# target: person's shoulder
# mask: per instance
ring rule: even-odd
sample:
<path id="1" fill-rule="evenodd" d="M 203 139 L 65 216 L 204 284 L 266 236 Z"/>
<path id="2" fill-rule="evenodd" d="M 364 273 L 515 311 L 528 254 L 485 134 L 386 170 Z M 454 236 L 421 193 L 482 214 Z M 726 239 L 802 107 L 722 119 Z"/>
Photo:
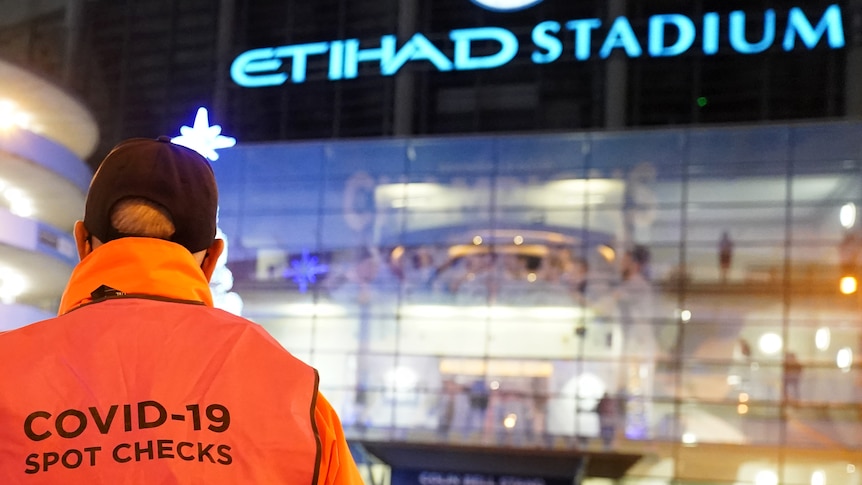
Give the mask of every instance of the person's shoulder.
<path id="1" fill-rule="evenodd" d="M 0 331 L 0 344 L 7 343 L 21 339 L 30 338 L 43 332 L 51 328 L 55 324 L 59 317 L 51 317 L 51 318 L 23 324 L 16 328 Z"/>

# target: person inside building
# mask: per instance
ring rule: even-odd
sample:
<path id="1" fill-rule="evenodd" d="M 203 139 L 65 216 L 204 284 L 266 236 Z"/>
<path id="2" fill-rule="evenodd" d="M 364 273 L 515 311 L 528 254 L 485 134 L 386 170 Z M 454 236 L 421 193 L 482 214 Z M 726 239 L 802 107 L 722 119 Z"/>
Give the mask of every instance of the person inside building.
<path id="1" fill-rule="evenodd" d="M 259 325 L 214 307 L 208 284 L 224 244 L 216 235 L 218 192 L 212 168 L 204 157 L 163 137 L 157 140 L 140 138 L 123 141 L 108 154 L 93 178 L 87 196 L 83 221 L 75 223 L 74 233 L 81 261 L 74 269 L 60 303 L 58 317 L 0 334 L 0 367 L 4 373 L 0 395 L 0 483 L 139 484 L 362 484 L 362 480 L 350 452 L 337 414 L 318 390 L 318 373 L 289 353 Z"/>

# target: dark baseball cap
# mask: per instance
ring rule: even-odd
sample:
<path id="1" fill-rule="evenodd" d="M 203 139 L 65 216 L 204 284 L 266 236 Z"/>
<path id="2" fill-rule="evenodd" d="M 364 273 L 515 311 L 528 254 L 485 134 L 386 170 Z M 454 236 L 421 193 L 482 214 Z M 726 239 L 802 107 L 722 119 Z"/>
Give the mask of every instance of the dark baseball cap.
<path id="1" fill-rule="evenodd" d="M 164 207 L 173 221 L 175 231 L 170 240 L 184 246 L 192 253 L 206 249 L 213 243 L 216 233 L 218 202 L 218 191 L 212 167 L 206 159 L 194 150 L 172 143 L 168 136 L 156 139 L 134 138 L 121 142 L 112 149 L 101 163 L 90 184 L 85 207 L 84 225 L 89 232 L 103 242 L 134 235 L 120 233 L 111 225 L 111 211 L 120 200 L 133 197 L 146 199 Z"/>

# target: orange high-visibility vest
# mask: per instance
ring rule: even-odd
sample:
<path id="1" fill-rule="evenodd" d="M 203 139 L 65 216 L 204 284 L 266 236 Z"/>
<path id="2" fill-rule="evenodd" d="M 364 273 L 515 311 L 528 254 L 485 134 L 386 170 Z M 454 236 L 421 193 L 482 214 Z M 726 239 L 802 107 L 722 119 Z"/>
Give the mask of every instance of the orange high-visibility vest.
<path id="1" fill-rule="evenodd" d="M 361 479 L 349 453 L 338 418 L 317 390 L 317 371 L 290 355 L 260 325 L 212 307 L 205 278 L 187 251 L 172 242 L 127 237 L 99 247 L 77 266 L 62 300 L 59 317 L 0 334 L 0 484 L 110 484 L 316 484 L 361 484 Z M 125 296 L 103 291 L 104 301 L 90 294 L 100 282 L 130 294 Z"/>
<path id="2" fill-rule="evenodd" d="M 203 306 L 132 298 L 118 298 L 80 308 L 60 317 L 19 329 L 11 342 L 0 350 L 14 354 L 3 359 L 3 391 L 15 393 L 14 400 L 2 400 L 0 414 L 0 484 L 48 483 L 61 484 L 315 484 L 320 452 L 313 416 L 317 381 L 316 371 L 289 355 L 262 330 L 231 314 Z M 23 365 L 16 365 L 15 354 Z"/>

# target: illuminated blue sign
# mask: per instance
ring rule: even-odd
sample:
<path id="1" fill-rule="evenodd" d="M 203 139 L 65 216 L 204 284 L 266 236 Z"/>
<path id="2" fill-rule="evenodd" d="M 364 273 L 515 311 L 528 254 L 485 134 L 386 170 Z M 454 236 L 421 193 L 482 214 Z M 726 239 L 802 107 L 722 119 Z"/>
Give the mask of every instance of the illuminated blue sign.
<path id="1" fill-rule="evenodd" d="M 665 14 L 650 16 L 645 32 L 636 32 L 628 18 L 620 15 L 607 25 L 599 18 L 578 19 L 565 22 L 545 21 L 534 26 L 530 36 L 533 46 L 531 57 L 532 63 L 545 64 L 557 61 L 564 56 L 564 35 L 574 39 L 573 60 L 605 59 L 616 52 L 631 58 L 648 57 L 674 57 L 698 48 L 704 55 L 717 55 L 722 35 L 726 38 L 732 52 L 745 55 L 761 53 L 774 46 L 780 38 L 780 48 L 788 52 L 794 50 L 798 43 L 811 50 L 824 41 L 832 49 L 844 48 L 845 40 L 842 13 L 839 5 L 830 5 L 815 22 L 799 7 L 791 8 L 785 22 L 780 25 L 775 11 L 769 8 L 755 19 L 743 11 L 733 11 L 723 20 L 721 15 L 711 12 L 696 20 L 683 14 Z M 375 47 L 363 47 L 358 39 L 352 39 L 253 49 L 240 54 L 231 65 L 231 78 L 242 87 L 278 86 L 287 82 L 302 83 L 306 81 L 309 56 L 328 56 L 327 79 L 334 81 L 359 77 L 359 63 L 375 63 L 384 77 L 394 75 L 408 62 L 427 62 L 439 71 L 462 71 L 498 68 L 512 61 L 521 50 L 520 41 L 514 33 L 501 27 L 481 27 L 449 31 L 451 58 L 421 33 L 416 33 L 399 48 L 394 35 L 384 35 Z M 761 37 L 753 40 L 747 35 L 746 24 L 756 20 L 762 21 Z M 483 45 L 482 56 L 474 53 L 473 47 Z M 598 36 L 603 42 L 594 46 L 592 40 Z M 700 44 L 695 46 L 700 28 Z"/>

